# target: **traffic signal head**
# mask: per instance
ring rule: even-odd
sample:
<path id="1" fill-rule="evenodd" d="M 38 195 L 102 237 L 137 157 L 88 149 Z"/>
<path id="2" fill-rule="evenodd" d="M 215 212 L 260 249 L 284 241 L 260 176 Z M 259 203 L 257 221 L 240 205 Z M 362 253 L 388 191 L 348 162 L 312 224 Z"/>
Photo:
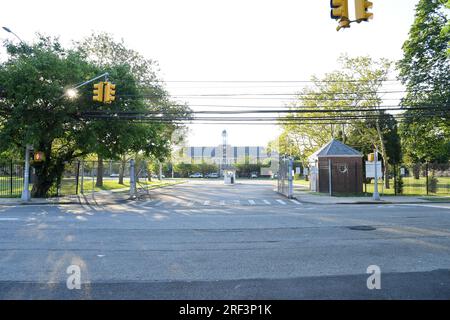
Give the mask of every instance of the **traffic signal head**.
<path id="1" fill-rule="evenodd" d="M 106 82 L 105 85 L 105 97 L 104 102 L 109 104 L 115 101 L 115 91 L 116 85 L 113 84 L 109 82 Z"/>
<path id="2" fill-rule="evenodd" d="M 34 151 L 34 161 L 39 162 L 45 161 L 45 155 L 44 153 L 40 151 L 36 151 L 35 153 Z"/>
<path id="3" fill-rule="evenodd" d="M 369 1 L 365 0 L 355 0 L 355 6 L 356 20 L 357 22 L 366 21 L 373 18 L 373 13 L 369 12 L 368 13 L 368 9 L 373 7 L 373 3 Z"/>
<path id="4" fill-rule="evenodd" d="M 94 84 L 93 97 L 93 101 L 102 102 L 103 102 L 104 94 L 103 95 L 104 89 L 104 84 L 103 82 L 99 82 Z"/>
<path id="5" fill-rule="evenodd" d="M 344 20 L 348 20 L 349 16 L 348 11 L 348 0 L 330 0 L 331 12 L 331 18 L 336 20 L 340 19 L 345 18 Z"/>

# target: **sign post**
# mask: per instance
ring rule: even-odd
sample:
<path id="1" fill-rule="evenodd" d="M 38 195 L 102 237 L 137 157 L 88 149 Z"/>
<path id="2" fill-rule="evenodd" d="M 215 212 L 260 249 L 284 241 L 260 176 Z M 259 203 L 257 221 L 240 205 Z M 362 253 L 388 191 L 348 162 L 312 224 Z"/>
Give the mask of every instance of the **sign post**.
<path id="1" fill-rule="evenodd" d="M 378 156 L 378 150 L 379 149 L 375 148 L 374 157 L 374 185 L 373 200 L 378 201 L 380 200 L 380 198 L 378 190 L 378 174 L 377 170 Z"/>

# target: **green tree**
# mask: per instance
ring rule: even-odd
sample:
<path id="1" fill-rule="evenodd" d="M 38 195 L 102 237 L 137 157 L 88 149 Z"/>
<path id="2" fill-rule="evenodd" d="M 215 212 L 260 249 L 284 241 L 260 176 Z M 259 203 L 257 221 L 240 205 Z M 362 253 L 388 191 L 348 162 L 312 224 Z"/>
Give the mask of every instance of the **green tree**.
<path id="1" fill-rule="evenodd" d="M 116 110 L 128 110 L 130 105 L 135 104 L 134 109 L 157 112 L 169 118 L 176 116 L 187 116 L 188 109 L 184 106 L 180 106 L 170 100 L 169 95 L 162 85 L 162 81 L 158 79 L 156 62 L 143 56 L 137 51 L 127 48 L 123 40 L 117 41 L 110 35 L 106 33 L 95 33 L 76 44 L 77 49 L 85 59 L 103 71 L 109 72 L 111 80 L 117 84 L 116 94 L 118 99 L 114 104 Z M 126 154 L 133 153 L 141 149 L 146 152 L 149 161 L 162 161 L 169 156 L 172 144 L 182 139 L 183 135 L 177 134 L 174 140 L 174 132 L 183 132 L 182 126 L 171 123 L 159 123 L 155 122 L 135 125 L 127 130 L 128 123 L 120 120 L 114 122 L 114 126 L 124 127 L 119 130 L 121 136 L 116 136 L 114 140 L 115 150 L 108 144 L 104 144 L 105 139 L 111 139 L 111 120 L 106 121 L 97 121 L 96 126 L 98 146 L 96 153 L 98 154 L 99 168 L 103 158 L 112 158 L 121 155 L 120 159 L 127 159 Z M 99 170 L 97 177 L 97 186 L 102 184 L 103 170 Z M 119 174 L 119 180 L 123 183 L 123 175 Z M 133 75 L 131 80 L 125 75 Z"/>
<path id="2" fill-rule="evenodd" d="M 283 133 L 280 137 L 280 141 L 289 141 L 288 148 L 294 144 L 294 150 L 298 153 L 302 163 L 306 164 L 307 158 L 320 147 L 333 138 L 341 140 L 345 143 L 349 135 L 357 135 L 364 145 L 377 146 L 382 155 L 385 171 L 388 172 L 389 157 L 386 144 L 386 134 L 379 122 L 387 116 L 380 109 L 382 100 L 378 93 L 391 72 L 392 62 L 386 59 L 375 60 L 368 56 L 354 57 L 354 58 L 344 55 L 339 60 L 342 69 L 327 74 L 322 78 L 313 77 L 313 86 L 305 88 L 300 93 L 297 100 L 290 105 L 292 113 L 282 118 Z M 368 120 L 372 121 L 372 126 L 368 126 Z M 389 182 L 386 178 L 387 188 Z M 391 128 L 397 129 L 395 125 Z M 354 111 L 356 109 L 363 111 Z"/>
<path id="3" fill-rule="evenodd" d="M 450 92 L 449 88 L 450 78 L 449 47 L 450 37 L 448 15 L 449 2 L 441 0 L 420 0 L 416 8 L 415 20 L 409 32 L 409 38 L 403 45 L 403 58 L 399 61 L 398 66 L 400 73 L 400 78 L 407 89 L 407 94 L 401 104 L 406 110 L 404 114 L 408 116 L 401 125 L 400 130 L 405 160 L 410 163 L 419 162 L 447 162 L 450 156 L 450 123 L 449 119 L 450 103 Z M 410 110 L 411 107 L 427 107 L 427 110 Z M 447 11 L 443 6 L 447 5 Z"/>
<path id="4" fill-rule="evenodd" d="M 13 148 L 24 150 L 25 144 L 32 144 L 35 150 L 43 151 L 47 160 L 34 166 L 37 179 L 33 185 L 32 197 L 46 197 L 48 192 L 61 178 L 65 163 L 92 153 L 97 153 L 103 157 L 116 158 L 123 154 L 140 152 L 160 158 L 170 154 L 171 134 L 176 126 L 170 120 L 171 115 L 167 116 L 165 122 L 124 121 L 111 117 L 107 119 L 86 116 L 87 112 L 99 112 L 110 115 L 117 111 L 144 112 L 151 110 L 159 110 L 164 114 L 165 106 L 170 104 L 167 98 L 158 98 L 161 103 L 155 106 L 149 105 L 145 93 L 150 89 L 142 84 L 140 76 L 134 75 L 132 66 L 125 63 L 112 66 L 107 70 L 103 70 L 98 66 L 89 62 L 85 52 L 75 49 L 64 49 L 57 39 L 40 36 L 32 46 L 16 45 L 6 42 L 8 60 L 0 65 L 0 82 L 3 88 L 0 100 L 0 149 L 5 150 Z M 92 89 L 88 87 L 80 88 L 78 99 L 70 100 L 64 97 L 65 89 L 95 76 L 104 71 L 109 71 L 111 80 L 117 84 L 117 101 L 110 105 L 92 103 Z M 186 109 L 182 107 L 176 107 L 181 113 Z"/>

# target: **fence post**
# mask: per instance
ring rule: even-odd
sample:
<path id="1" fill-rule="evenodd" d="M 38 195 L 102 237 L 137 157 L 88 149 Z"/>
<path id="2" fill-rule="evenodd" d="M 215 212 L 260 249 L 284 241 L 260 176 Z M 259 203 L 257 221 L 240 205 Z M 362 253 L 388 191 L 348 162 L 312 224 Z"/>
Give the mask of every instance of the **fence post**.
<path id="1" fill-rule="evenodd" d="M 332 174 L 331 159 L 328 159 L 329 175 L 328 179 L 329 185 L 329 195 L 332 196 Z"/>
<path id="2" fill-rule="evenodd" d="M 81 194 L 84 194 L 84 160 L 81 160 L 81 183 L 80 190 Z"/>
<path id="3" fill-rule="evenodd" d="M 135 167 L 135 163 L 134 159 L 131 159 L 130 162 L 130 195 L 131 197 L 135 197 L 136 195 L 136 186 Z"/>
<path id="4" fill-rule="evenodd" d="M 80 161 L 77 162 L 76 178 L 76 189 L 75 194 L 78 195 L 79 187 L 79 181 L 80 165 Z"/>
<path id="5" fill-rule="evenodd" d="M 11 158 L 10 165 L 10 194 L 12 197 L 13 191 L 13 161 Z"/>
<path id="6" fill-rule="evenodd" d="M 397 193 L 397 166 L 396 164 L 392 165 L 394 166 L 394 194 L 396 197 Z"/>

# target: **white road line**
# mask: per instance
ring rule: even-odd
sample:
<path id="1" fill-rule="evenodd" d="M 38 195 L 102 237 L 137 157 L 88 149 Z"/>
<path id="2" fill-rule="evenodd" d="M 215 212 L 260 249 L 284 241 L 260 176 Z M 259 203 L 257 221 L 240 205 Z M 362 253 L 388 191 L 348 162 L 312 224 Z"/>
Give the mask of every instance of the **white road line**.
<path id="1" fill-rule="evenodd" d="M 281 204 L 284 205 L 285 205 L 287 204 L 283 201 L 278 199 L 276 201 Z"/>
<path id="2" fill-rule="evenodd" d="M 434 208 L 445 209 L 450 210 L 450 206 L 431 205 L 427 204 L 399 204 L 397 205 L 406 206 L 414 206 L 427 207 Z"/>
<path id="3" fill-rule="evenodd" d="M 267 200 L 263 200 L 263 201 L 265 204 L 270 205 L 271 203 Z"/>
<path id="4" fill-rule="evenodd" d="M 225 206 L 225 200 L 221 200 L 220 203 L 221 206 Z"/>
<path id="5" fill-rule="evenodd" d="M 294 199 L 290 199 L 290 201 L 298 205 L 301 205 L 301 203 Z"/>
<path id="6" fill-rule="evenodd" d="M 210 202 L 211 201 L 206 200 L 208 201 L 204 201 L 203 205 L 208 206 L 209 206 Z"/>
<path id="7" fill-rule="evenodd" d="M 247 201 L 251 204 L 249 205 L 254 205 L 257 203 L 253 200 L 249 200 Z"/>
<path id="8" fill-rule="evenodd" d="M 16 218 L 0 218 L 0 221 L 17 221 L 20 219 Z"/>

